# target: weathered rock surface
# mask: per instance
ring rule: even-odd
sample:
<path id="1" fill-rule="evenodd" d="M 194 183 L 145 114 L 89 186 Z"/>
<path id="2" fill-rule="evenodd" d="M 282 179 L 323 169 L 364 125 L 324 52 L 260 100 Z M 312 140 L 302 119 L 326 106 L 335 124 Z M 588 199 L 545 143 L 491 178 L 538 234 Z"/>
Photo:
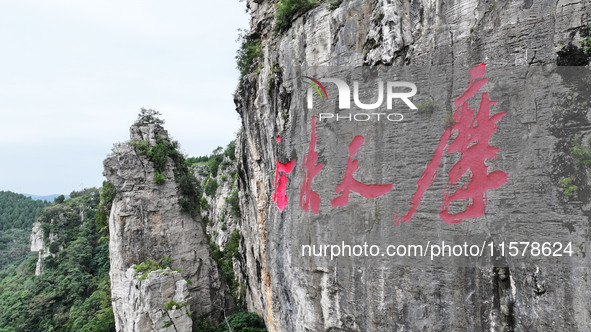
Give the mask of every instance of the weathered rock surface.
<path id="1" fill-rule="evenodd" d="M 42 263 L 44 258 L 50 256 L 49 247 L 45 246 L 43 241 L 44 237 L 43 231 L 41 228 L 41 223 L 37 221 L 33 225 L 32 232 L 30 236 L 31 245 L 30 250 L 32 252 L 38 252 L 38 259 L 36 265 L 35 275 L 38 275 L 42 273 Z"/>
<path id="2" fill-rule="evenodd" d="M 252 35 L 261 37 L 264 55 L 259 72 L 244 76 L 234 99 L 242 119 L 242 133 L 238 144 L 240 196 L 242 202 L 245 269 L 248 309 L 262 314 L 270 331 L 531 331 L 535 330 L 588 331 L 591 325 L 591 295 L 590 262 L 585 250 L 590 242 L 589 195 L 581 191 L 571 198 L 564 198 L 558 179 L 564 175 L 566 147 L 576 133 L 586 137 L 591 131 L 587 111 L 573 118 L 559 110 L 563 101 L 548 91 L 567 92 L 566 88 L 549 89 L 564 83 L 563 79 L 544 70 L 562 61 L 570 64 L 568 45 L 576 45 L 589 34 L 591 7 L 588 1 L 457 1 L 345 0 L 332 12 L 324 4 L 294 19 L 291 29 L 273 38 L 274 1 L 250 0 Z M 323 198 L 319 215 L 304 214 L 298 206 L 302 159 L 307 152 L 312 114 L 306 114 L 300 94 L 302 75 L 315 66 L 355 66 L 384 64 L 409 65 L 427 70 L 441 66 L 445 70 L 441 90 L 435 83 L 416 97 L 430 95 L 442 108 L 431 115 L 407 113 L 403 123 L 371 125 L 318 123 L 316 149 L 325 168 L 312 184 Z M 487 216 L 455 225 L 445 224 L 438 215 L 449 169 L 457 160 L 456 156 L 445 156 L 439 168 L 440 175 L 426 195 L 413 221 L 396 227 L 392 217 L 396 210 L 404 211 L 443 131 L 442 120 L 467 84 L 467 68 L 483 61 L 491 67 L 489 93 L 500 101 L 492 112 L 508 112 L 490 143 L 502 148 L 494 167 L 510 174 L 508 184 L 488 193 Z M 504 260 L 458 266 L 433 263 L 413 266 L 388 259 L 301 257 L 300 245 L 350 243 L 391 244 L 448 239 L 464 242 L 475 238 L 499 241 L 571 241 L 577 252 L 574 258 L 528 261 L 508 257 Z M 394 183 L 395 190 L 378 199 L 364 199 L 352 193 L 348 208 L 330 208 L 335 186 L 342 179 L 347 159 L 347 146 L 355 135 L 365 135 L 365 144 L 359 152 L 360 170 L 355 176 L 367 183 Z M 283 162 L 296 158 L 296 167 L 289 176 L 287 209 L 280 213 L 273 201 L 276 160 Z M 513 98 L 500 99 L 514 91 Z"/>
<path id="3" fill-rule="evenodd" d="M 186 281 L 179 272 L 168 269 L 157 271 L 151 271 L 145 279 L 139 280 L 142 275 L 136 276 L 136 272 L 133 268 L 129 268 L 120 286 L 127 289 L 128 301 L 121 301 L 118 313 L 122 323 L 117 331 L 129 332 L 144 331 L 180 332 L 192 330 L 192 322 L 188 306 L 190 299 Z M 179 306 L 171 306 L 172 301 L 176 302 Z"/>
<path id="4" fill-rule="evenodd" d="M 43 230 L 41 228 L 41 223 L 37 221 L 33 225 L 32 232 L 30 236 L 31 245 L 30 247 L 30 251 L 32 252 L 36 252 L 44 249 L 43 238 L 44 238 L 43 234 Z"/>
<path id="5" fill-rule="evenodd" d="M 127 143 L 118 146 L 117 151 L 104 161 L 105 170 L 104 174 L 116 187 L 117 193 L 112 206 L 109 221 L 110 276 L 116 325 L 118 330 L 127 329 L 136 316 L 129 313 L 130 308 L 135 308 L 135 299 L 129 286 L 134 282 L 128 272 L 129 268 L 150 259 L 157 261 L 164 257 L 172 257 L 172 268 L 181 270 L 180 276 L 187 281 L 190 300 L 190 310 L 195 312 L 196 317 L 207 316 L 218 322 L 223 310 L 233 307 L 227 286 L 220 281 L 217 267 L 210 257 L 208 240 L 198 216 L 193 217 L 179 206 L 179 186 L 175 181 L 175 166 L 171 159 L 167 159 L 164 172 L 165 180 L 161 185 L 154 182 L 155 170 L 151 161 Z M 148 142 L 150 146 L 155 146 L 158 137 L 163 140 L 169 140 L 167 132 L 158 124 L 148 124 L 141 126 L 131 126 L 131 142 Z"/>

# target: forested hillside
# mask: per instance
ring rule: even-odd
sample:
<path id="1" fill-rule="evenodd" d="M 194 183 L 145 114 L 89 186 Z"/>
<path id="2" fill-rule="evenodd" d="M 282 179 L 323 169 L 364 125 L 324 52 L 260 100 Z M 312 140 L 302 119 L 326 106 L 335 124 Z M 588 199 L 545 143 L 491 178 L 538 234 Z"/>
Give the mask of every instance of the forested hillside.
<path id="1" fill-rule="evenodd" d="M 97 332 L 115 331 L 109 275 L 108 216 L 116 190 L 111 183 L 106 182 L 101 189 L 93 188 L 71 193 L 69 199 L 59 198 L 52 204 L 32 200 L 21 195 L 1 192 L 4 201 L 12 202 L 11 209 L 3 209 L 6 215 L 24 216 L 19 221 L 20 228 L 6 229 L 3 234 L 21 234 L 24 253 L 19 262 L 11 264 L 0 271 L 0 332 L 75 331 L 90 331 Z M 237 331 L 265 331 L 264 322 L 255 313 L 237 312 L 218 324 L 212 324 L 204 318 L 194 323 L 193 330 L 214 332 Z M 34 221 L 38 221 L 36 228 L 41 230 L 33 234 L 42 245 L 41 255 L 37 252 L 29 252 L 31 231 Z M 40 208 L 36 214 L 28 212 L 17 212 L 16 206 L 31 210 L 39 204 Z M 219 161 L 212 157 L 202 157 L 203 161 L 215 160 L 206 164 L 218 166 Z M 12 249 L 15 242 L 10 242 L 6 249 Z M 36 276 L 37 265 L 41 266 Z M 228 151 L 234 147 L 230 144 Z"/>
<path id="2" fill-rule="evenodd" d="M 12 228 L 27 229 L 31 228 L 33 223 L 43 210 L 49 204 L 44 201 L 34 200 L 29 197 L 8 191 L 0 191 L 0 230 L 4 230 Z"/>
<path id="3" fill-rule="evenodd" d="M 7 191 L 0 191 L 0 270 L 5 269 L 8 265 L 20 263 L 29 252 L 30 242 L 29 237 L 33 223 L 41 214 L 43 210 L 49 203 L 32 199 L 23 195 Z"/>
<path id="4" fill-rule="evenodd" d="M 35 269 L 39 253 L 32 253 L 20 264 L 11 266 L 0 273 L 0 331 L 114 331 L 114 325 L 109 286 L 109 274 L 108 241 L 100 240 L 102 236 L 95 222 L 95 214 L 100 201 L 98 189 L 89 189 L 71 194 L 73 198 L 53 204 L 44 211 L 39 219 L 43 235 L 43 246 L 49 248 L 49 255 L 42 259 L 43 272 L 36 276 Z M 29 224 L 28 235 L 32 231 Z"/>

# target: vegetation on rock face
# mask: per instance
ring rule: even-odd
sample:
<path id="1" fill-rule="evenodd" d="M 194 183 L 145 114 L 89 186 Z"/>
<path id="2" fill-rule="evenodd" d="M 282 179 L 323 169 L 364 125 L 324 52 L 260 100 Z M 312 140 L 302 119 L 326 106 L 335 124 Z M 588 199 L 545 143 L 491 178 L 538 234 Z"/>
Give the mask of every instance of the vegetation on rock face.
<path id="1" fill-rule="evenodd" d="M 232 165 L 232 161 L 236 161 L 235 153 L 236 145 L 235 141 L 231 141 L 228 145 L 224 151 L 222 147 L 217 147 L 210 156 L 191 157 L 186 159 L 187 166 L 206 166 L 206 173 L 200 174 L 203 176 L 209 176 L 213 178 L 217 177 L 218 173 L 220 169 L 224 170 Z M 224 156 L 231 160 L 230 161 L 224 160 Z"/>
<path id="2" fill-rule="evenodd" d="M 573 158 L 575 165 L 580 165 L 587 166 L 591 165 L 591 150 L 583 145 L 579 136 L 574 136 L 572 146 L 570 153 Z M 587 145 L 591 145 L 591 135 L 587 141 Z"/>
<path id="3" fill-rule="evenodd" d="M 446 113 L 446 114 L 442 121 L 442 124 L 445 129 L 448 129 L 453 127 L 454 123 L 454 116 L 453 112 L 450 111 Z"/>
<path id="4" fill-rule="evenodd" d="M 241 214 L 239 203 L 239 198 L 237 189 L 230 194 L 230 196 L 226 197 L 226 202 L 230 204 L 231 212 L 234 218 L 240 218 Z"/>
<path id="5" fill-rule="evenodd" d="M 175 301 L 172 300 L 168 302 L 163 306 L 164 311 L 165 310 L 173 310 L 183 308 L 181 307 L 186 306 L 190 304 L 188 303 L 183 303 L 181 304 Z"/>
<path id="6" fill-rule="evenodd" d="M 41 224 L 41 229 L 43 230 L 44 242 L 49 247 L 49 234 L 53 233 L 56 237 L 55 241 L 61 245 L 65 245 L 70 242 L 75 240 L 78 236 L 78 228 L 82 227 L 83 223 L 96 220 L 96 210 L 100 200 L 99 189 L 93 188 L 88 194 L 69 199 L 59 204 L 54 204 L 46 209 L 38 220 Z"/>
<path id="7" fill-rule="evenodd" d="M 238 257 L 240 241 L 240 232 L 237 228 L 230 236 L 225 248 L 221 249 L 214 241 L 210 241 L 210 245 L 212 253 L 212 257 L 216 262 L 221 272 L 224 279 L 228 285 L 237 303 L 240 296 L 239 291 L 243 291 L 239 289 L 240 285 L 236 278 L 233 268 L 233 258 Z"/>
<path id="8" fill-rule="evenodd" d="M 201 188 L 199 183 L 193 174 L 184 166 L 184 168 L 180 174 L 175 176 L 175 179 L 179 185 L 179 192 L 181 196 L 179 199 L 179 205 L 181 206 L 182 210 L 192 215 L 197 214 L 200 210 L 201 203 L 200 199 L 201 195 Z"/>
<path id="9" fill-rule="evenodd" d="M 237 332 L 239 331 L 244 332 L 266 332 L 267 330 L 263 319 L 255 313 L 251 312 L 238 312 L 228 317 L 223 321 L 216 325 L 212 324 L 208 319 L 204 318 L 198 320 L 194 326 L 194 331 L 205 332 L 228 332 L 232 331 Z"/>
<path id="10" fill-rule="evenodd" d="M 561 179 L 561 183 L 563 190 L 563 194 L 566 196 L 573 196 L 576 192 L 578 190 L 578 186 L 574 185 L 573 183 L 573 179 L 570 177 L 566 177 Z"/>
<path id="11" fill-rule="evenodd" d="M 177 150 L 178 146 L 178 142 L 171 142 L 158 136 L 156 140 L 156 144 L 154 146 L 150 146 L 150 142 L 146 140 L 138 141 L 131 141 L 130 145 L 135 148 L 138 154 L 145 156 L 152 162 L 155 170 L 155 181 L 157 184 L 159 175 L 163 175 L 165 172 L 167 162 L 169 157 L 174 158 L 176 154 L 180 154 Z"/>
<path id="12" fill-rule="evenodd" d="M 550 133 L 557 138 L 554 149 L 559 153 L 555 153 L 551 162 L 551 174 L 554 184 L 561 189 L 563 203 L 573 200 L 585 202 L 591 200 L 591 187 L 589 183 L 589 177 L 591 170 L 591 134 L 588 130 L 590 123 L 588 116 L 589 104 L 588 97 L 591 93 L 591 86 L 588 75 L 577 76 L 579 71 L 569 69 L 566 73 L 573 82 L 572 89 L 558 105 L 552 115 L 552 120 L 549 126 Z"/>
<path id="13" fill-rule="evenodd" d="M 99 203 L 96 214 L 95 221 L 101 233 L 108 233 L 108 220 L 113 201 L 115 197 L 116 193 L 116 188 L 112 183 L 108 181 L 104 181 L 103 186 L 101 190 Z"/>
<path id="14" fill-rule="evenodd" d="M 215 194 L 219 185 L 218 184 L 215 178 L 210 178 L 208 177 L 204 184 L 204 190 L 205 194 L 212 197 L 216 195 Z"/>
<path id="15" fill-rule="evenodd" d="M 163 174 L 158 172 L 155 172 L 154 182 L 157 184 L 163 184 L 165 182 L 166 178 L 167 177 Z"/>
<path id="16" fill-rule="evenodd" d="M 441 108 L 438 104 L 434 103 L 432 99 L 428 98 L 421 102 L 416 105 L 417 107 L 417 112 L 421 113 L 430 114 Z"/>
<path id="17" fill-rule="evenodd" d="M 279 0 L 276 5 L 276 20 L 275 31 L 279 33 L 284 31 L 288 29 L 291 25 L 294 18 L 318 5 L 318 0 Z"/>
<path id="18" fill-rule="evenodd" d="M 263 319 L 255 313 L 251 312 L 238 312 L 228 317 L 223 321 L 216 325 L 212 324 L 208 319 L 201 319 L 197 321 L 194 327 L 194 331 L 205 332 L 229 332 L 233 331 L 235 332 L 239 331 L 246 332 L 266 332 L 267 330 Z"/>
<path id="19" fill-rule="evenodd" d="M 190 303 L 188 302 L 179 303 L 173 300 L 169 301 L 169 302 L 165 303 L 163 307 L 164 311 L 163 316 L 167 315 L 170 320 L 164 322 L 163 328 L 166 328 L 174 325 L 172 321 L 172 317 L 170 315 L 169 311 L 174 310 L 178 310 L 184 307 L 185 307 L 185 311 L 188 316 L 191 316 L 193 313 L 187 308 L 190 307 Z"/>
<path id="20" fill-rule="evenodd" d="M 575 168 L 582 168 L 585 172 L 585 174 L 589 175 L 589 167 L 591 164 L 591 149 L 583 145 L 582 141 L 580 136 L 575 135 L 572 140 L 572 146 L 570 150 L 570 156 Z M 579 186 L 575 184 L 576 179 L 573 175 L 561 178 L 560 181 L 563 191 L 563 195 L 568 197 L 573 196 L 579 190 Z M 591 143 L 591 137 L 590 135 L 587 143 L 588 147 Z"/>
<path id="21" fill-rule="evenodd" d="M 581 44 L 583 52 L 588 56 L 591 57 L 591 36 L 589 36 L 587 37 L 581 41 Z"/>
<path id="22" fill-rule="evenodd" d="M 135 271 L 135 276 L 138 276 L 138 280 L 145 280 L 148 276 L 150 272 L 159 270 L 161 271 L 171 267 L 172 263 L 172 257 L 162 257 L 158 262 L 152 259 L 148 259 L 140 264 L 138 265 L 134 265 L 133 267 Z"/>
<path id="23" fill-rule="evenodd" d="M 114 331 L 114 318 L 111 306 L 109 272 L 108 244 L 98 242 L 100 236 L 97 225 L 94 221 L 96 210 L 99 204 L 98 189 L 88 189 L 61 203 L 55 204 L 44 211 L 39 220 L 45 225 L 42 230 L 57 234 L 57 241 L 52 242 L 63 249 L 56 248 L 56 257 L 50 256 L 44 259 L 44 270 L 42 274 L 35 276 L 37 253 L 31 253 L 19 266 L 13 266 L 0 272 L 0 331 Z"/>
<path id="24" fill-rule="evenodd" d="M 342 4 L 343 0 L 329 0 L 328 3 L 328 9 L 330 10 L 334 10 L 336 9 Z"/>
<path id="25" fill-rule="evenodd" d="M 155 171 L 154 183 L 159 184 L 163 184 L 166 179 L 166 167 L 170 157 L 174 165 L 173 171 L 175 181 L 178 185 L 178 190 L 180 195 L 178 202 L 184 212 L 194 215 L 199 213 L 201 192 L 200 184 L 189 169 L 186 161 L 182 153 L 178 150 L 179 146 L 178 142 L 169 140 L 160 135 L 156 136 L 156 143 L 152 146 L 149 141 L 145 140 L 139 141 L 132 141 L 129 143 L 136 151 L 140 155 L 146 156 L 153 164 Z M 142 109 L 135 124 L 140 126 L 153 123 L 160 125 L 165 122 L 157 117 L 161 114 L 153 110 L 148 110 Z"/>
<path id="26" fill-rule="evenodd" d="M 241 77 L 249 73 L 254 63 L 263 56 L 261 40 L 249 35 L 246 31 L 242 31 L 238 39 L 241 40 L 241 45 L 237 52 L 235 58 L 237 62 L 237 68 L 240 71 Z"/>
<path id="27" fill-rule="evenodd" d="M 237 224 L 241 215 L 238 191 L 235 187 L 237 179 L 237 172 L 235 168 L 236 155 L 236 141 L 231 141 L 224 150 L 220 147 L 216 148 L 210 156 L 191 158 L 187 158 L 187 163 L 196 168 L 196 172 L 202 177 L 204 195 L 201 199 L 203 221 L 208 225 L 208 233 L 212 255 L 217 264 L 223 278 L 229 286 L 236 303 L 240 307 L 244 298 L 245 286 L 236 280 L 232 259 L 237 258 L 240 240 L 240 233 L 238 229 L 233 227 L 227 220 L 232 220 Z M 217 243 L 219 232 L 230 233 L 222 249 Z M 210 214 L 208 200 L 212 200 L 216 207 L 221 209 Z M 223 197 L 215 196 L 220 194 L 219 187 L 223 188 Z M 225 204 L 218 204 L 220 199 Z"/>
<path id="28" fill-rule="evenodd" d="M 263 332 L 267 331 L 264 322 L 262 318 L 256 314 L 251 312 L 239 312 L 229 317 L 226 322 L 221 322 L 227 324 L 220 324 L 218 327 L 220 332 L 233 331 Z"/>

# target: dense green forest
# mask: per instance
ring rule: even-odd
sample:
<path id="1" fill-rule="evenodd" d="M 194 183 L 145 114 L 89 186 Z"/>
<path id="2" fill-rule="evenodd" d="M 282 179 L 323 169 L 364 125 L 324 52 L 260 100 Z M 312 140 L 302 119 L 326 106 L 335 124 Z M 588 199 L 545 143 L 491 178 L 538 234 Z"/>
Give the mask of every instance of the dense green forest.
<path id="1" fill-rule="evenodd" d="M 44 233 L 44 243 L 52 254 L 43 260 L 43 272 L 36 276 L 35 272 L 38 254 L 32 252 L 19 264 L 14 264 L 0 271 L 0 332 L 57 331 L 115 331 L 114 316 L 112 310 L 110 291 L 108 246 L 106 220 L 114 193 L 114 187 L 106 181 L 101 190 L 93 188 L 71 193 L 70 199 L 58 200 L 44 210 L 38 220 Z M 266 330 L 263 320 L 254 313 L 239 312 L 216 324 L 212 324 L 205 320 L 196 321 L 193 330 L 211 332 L 240 331 L 262 332 Z M 30 230 L 11 229 L 12 232 L 21 231 L 26 235 L 26 242 L 28 250 Z M 51 234 L 55 236 L 54 242 L 49 240 Z"/>
<path id="2" fill-rule="evenodd" d="M 0 191 L 0 271 L 10 265 L 20 263 L 26 256 L 29 252 L 30 244 L 29 236 L 31 232 L 32 225 L 36 219 L 40 216 L 44 208 L 50 204 L 46 202 L 34 200 L 23 195 L 7 191 Z"/>
<path id="3" fill-rule="evenodd" d="M 31 253 L 20 265 L 13 265 L 0 272 L 0 331 L 114 331 L 114 323 L 110 295 L 108 245 L 107 241 L 99 241 L 102 235 L 95 223 L 96 210 L 99 204 L 99 189 L 87 189 L 81 192 L 72 193 L 71 198 L 46 208 L 39 218 L 44 232 L 44 242 L 52 254 L 43 260 L 43 273 L 35 277 L 37 253 Z M 54 242 L 49 241 L 49 232 L 58 236 Z"/>
<path id="4" fill-rule="evenodd" d="M 26 196 L 8 191 L 0 191 L 0 230 L 5 230 L 13 228 L 24 229 L 31 229 L 33 222 L 38 218 L 45 207 L 49 204 L 44 201 L 33 200 Z"/>

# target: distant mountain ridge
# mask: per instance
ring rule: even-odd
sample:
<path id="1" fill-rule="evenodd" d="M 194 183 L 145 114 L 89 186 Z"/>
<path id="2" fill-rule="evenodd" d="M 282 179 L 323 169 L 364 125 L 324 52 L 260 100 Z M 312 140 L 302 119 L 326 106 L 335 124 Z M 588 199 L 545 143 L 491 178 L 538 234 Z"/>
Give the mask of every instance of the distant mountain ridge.
<path id="1" fill-rule="evenodd" d="M 34 200 L 41 200 L 51 202 L 53 202 L 55 199 L 56 198 L 62 194 L 43 195 L 36 195 L 24 193 L 21 193 L 21 194 Z M 69 195 L 64 195 L 66 199 L 69 198 Z"/>

